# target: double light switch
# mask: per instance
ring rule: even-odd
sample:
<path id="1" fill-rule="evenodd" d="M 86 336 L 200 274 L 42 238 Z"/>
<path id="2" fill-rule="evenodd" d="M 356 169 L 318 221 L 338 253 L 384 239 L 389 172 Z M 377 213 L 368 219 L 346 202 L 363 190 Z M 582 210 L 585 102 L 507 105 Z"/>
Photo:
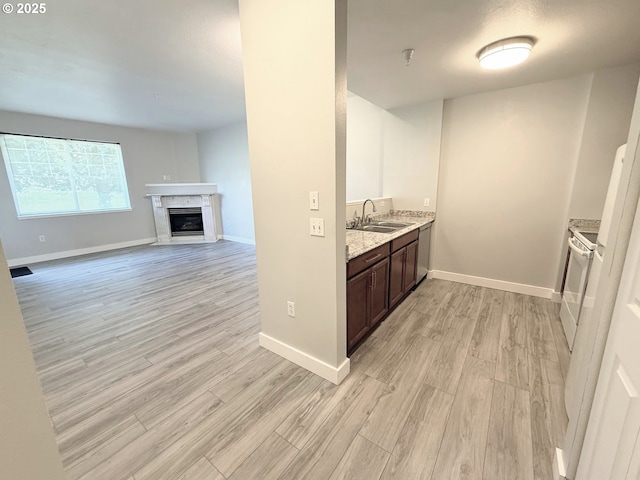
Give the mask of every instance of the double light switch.
<path id="1" fill-rule="evenodd" d="M 315 236 L 324 237 L 324 218 L 310 218 L 310 235 Z M 319 211 L 319 192 L 315 191 L 311 191 L 309 194 L 309 206 L 310 210 L 315 211 Z"/>

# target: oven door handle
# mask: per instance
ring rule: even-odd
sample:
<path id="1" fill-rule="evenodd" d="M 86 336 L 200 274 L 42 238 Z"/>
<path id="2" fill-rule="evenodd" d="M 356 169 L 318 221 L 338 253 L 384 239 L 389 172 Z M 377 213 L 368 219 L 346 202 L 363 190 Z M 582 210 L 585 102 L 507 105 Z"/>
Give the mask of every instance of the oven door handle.
<path id="1" fill-rule="evenodd" d="M 589 258 L 593 255 L 593 251 L 584 251 L 575 246 L 572 241 L 572 238 L 568 238 L 568 245 L 572 252 L 576 254 L 577 255 L 584 257 Z"/>

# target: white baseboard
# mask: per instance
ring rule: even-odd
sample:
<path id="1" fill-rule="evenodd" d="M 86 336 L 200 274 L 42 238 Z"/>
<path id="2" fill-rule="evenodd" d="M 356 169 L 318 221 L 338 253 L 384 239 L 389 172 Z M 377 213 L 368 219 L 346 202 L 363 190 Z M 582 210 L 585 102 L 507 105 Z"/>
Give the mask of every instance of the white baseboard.
<path id="1" fill-rule="evenodd" d="M 255 245 L 255 239 L 241 237 L 226 235 L 221 235 L 219 237 L 225 240 L 231 241 L 233 242 L 247 244 L 256 246 Z"/>
<path id="2" fill-rule="evenodd" d="M 350 359 L 347 357 L 339 367 L 334 367 L 289 345 L 285 344 L 261 332 L 259 335 L 259 344 L 263 347 L 327 380 L 337 385 L 347 376 L 350 371 Z"/>
<path id="3" fill-rule="evenodd" d="M 7 263 L 10 268 L 20 266 L 71 257 L 130 247 L 155 243 L 158 238 L 154 237 L 151 238 L 148 238 L 130 241 L 72 250 L 57 252 L 46 254 L 12 259 L 8 259 Z"/>
<path id="4" fill-rule="evenodd" d="M 436 270 L 431 272 L 430 278 L 442 279 L 472 285 L 495 289 L 539 297 L 554 300 L 556 293 L 552 289 L 530 285 L 492 279 Z"/>
<path id="5" fill-rule="evenodd" d="M 552 468 L 553 474 L 553 480 L 566 480 L 566 471 L 564 462 L 563 451 L 559 448 L 556 447 L 553 462 Z"/>

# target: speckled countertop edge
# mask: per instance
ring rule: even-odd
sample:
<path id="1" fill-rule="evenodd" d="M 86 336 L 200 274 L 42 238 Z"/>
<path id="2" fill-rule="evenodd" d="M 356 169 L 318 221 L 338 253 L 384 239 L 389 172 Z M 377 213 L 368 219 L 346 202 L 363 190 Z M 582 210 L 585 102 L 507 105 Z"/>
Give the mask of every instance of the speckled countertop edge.
<path id="1" fill-rule="evenodd" d="M 598 233 L 600 225 L 600 220 L 592 219 L 575 219 L 571 218 L 573 219 L 569 219 L 568 226 L 568 230 L 573 233 L 577 231 L 587 232 Z"/>
<path id="2" fill-rule="evenodd" d="M 352 259 L 375 248 L 403 235 L 424 225 L 434 222 L 435 216 L 435 212 L 419 212 L 395 211 L 389 214 L 385 214 L 373 217 L 377 220 L 390 220 L 412 224 L 408 226 L 391 233 L 383 233 L 369 232 L 347 229 L 346 242 L 348 248 L 346 258 L 347 262 Z"/>

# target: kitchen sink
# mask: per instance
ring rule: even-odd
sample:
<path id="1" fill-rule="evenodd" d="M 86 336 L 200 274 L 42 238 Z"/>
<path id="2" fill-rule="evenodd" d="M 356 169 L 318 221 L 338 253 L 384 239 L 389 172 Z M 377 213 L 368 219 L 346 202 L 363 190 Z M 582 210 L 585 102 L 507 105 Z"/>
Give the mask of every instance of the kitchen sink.
<path id="1" fill-rule="evenodd" d="M 382 226 L 378 225 L 365 225 L 363 226 L 357 226 L 354 230 L 366 231 L 370 232 L 383 233 L 392 233 L 396 231 L 401 227 Z"/>
<path id="2" fill-rule="evenodd" d="M 380 233 L 392 233 L 407 226 L 412 225 L 412 223 L 397 222 L 387 221 L 376 221 L 374 220 L 364 225 L 360 225 L 353 228 L 353 230 L 366 231 Z"/>
<path id="3" fill-rule="evenodd" d="M 401 228 L 408 226 L 413 224 L 411 223 L 396 222 L 386 221 L 373 221 L 369 224 L 372 225 L 388 227 Z"/>

